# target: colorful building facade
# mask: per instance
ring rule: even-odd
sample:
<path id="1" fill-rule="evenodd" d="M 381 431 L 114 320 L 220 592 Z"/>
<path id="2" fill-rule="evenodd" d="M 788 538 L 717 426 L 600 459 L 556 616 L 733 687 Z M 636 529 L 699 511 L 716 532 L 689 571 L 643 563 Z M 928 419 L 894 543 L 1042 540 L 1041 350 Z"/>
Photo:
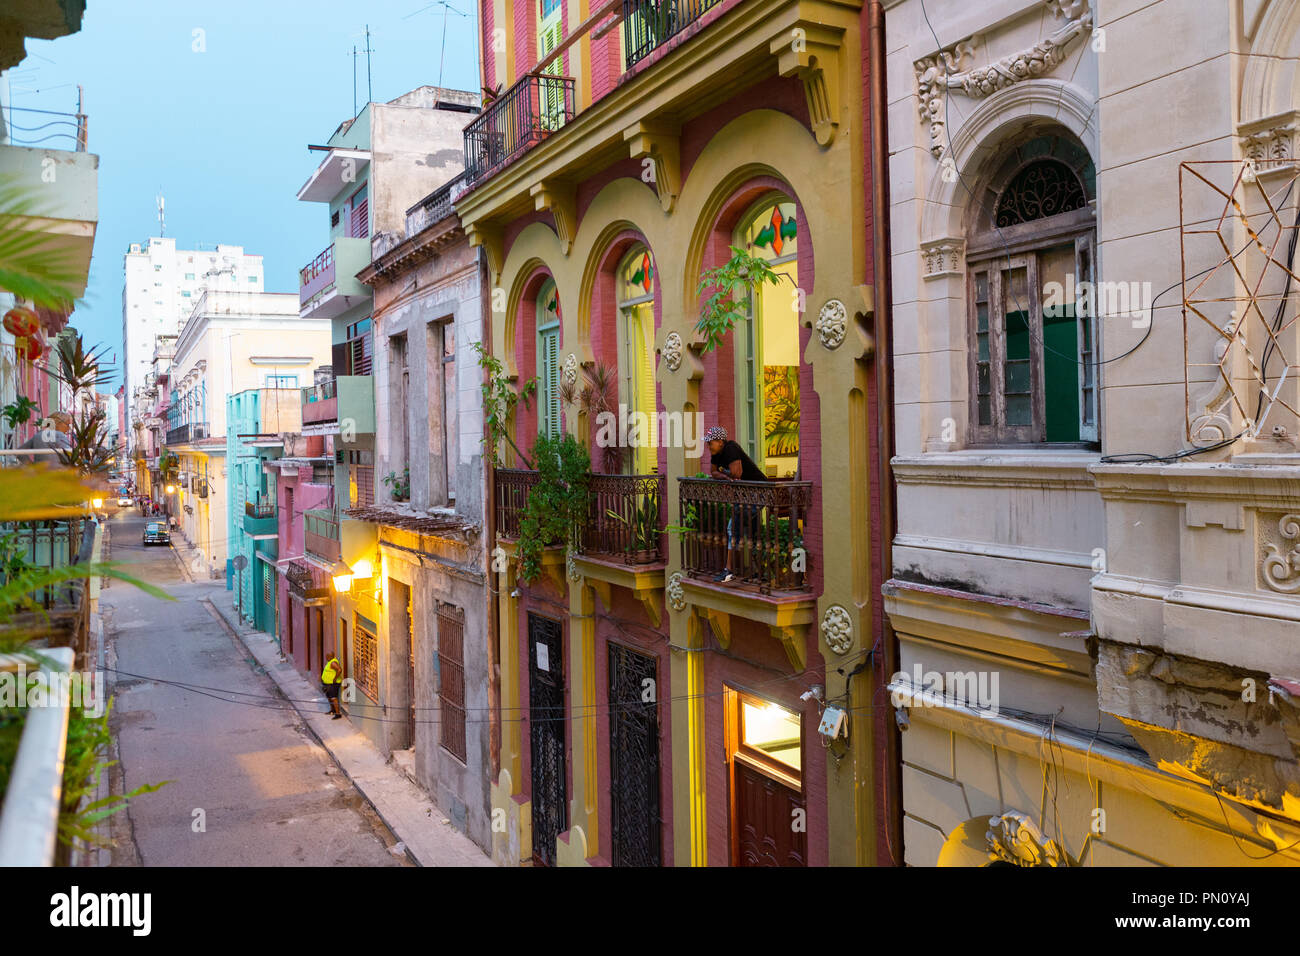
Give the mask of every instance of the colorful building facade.
<path id="1" fill-rule="evenodd" d="M 538 435 L 572 435 L 589 448 L 595 508 L 580 543 L 546 549 L 537 578 L 522 580 L 517 555 L 525 504 L 538 476 L 504 444 L 514 467 L 495 470 L 493 550 L 499 633 L 501 746 L 492 807 L 510 822 L 493 849 L 502 863 L 688 865 L 873 863 L 887 855 L 884 825 L 876 813 L 884 741 L 881 621 L 872 586 L 874 373 L 869 325 L 872 307 L 866 147 L 865 17 L 861 3 L 729 2 L 680 6 L 672 23 L 626 6 L 607 22 L 585 22 L 585 4 L 498 1 L 481 4 L 486 88 L 501 91 L 466 130 L 468 192 L 456 205 L 471 241 L 485 250 L 492 296 L 491 351 L 518 384 L 537 379 L 537 400 L 518 407 L 511 437 L 526 456 Z M 696 327 L 707 297 L 698 287 L 707 271 L 727 267 L 734 247 L 765 261 L 777 283 L 751 289 L 736 325 L 711 349 Z M 736 438 L 769 480 L 729 484 L 695 476 L 711 468 L 702 430 L 717 425 Z M 590 398 L 603 392 L 605 406 L 646 417 L 642 439 L 612 450 Z M 818 731 L 826 713 L 843 718 L 827 736 Z"/>

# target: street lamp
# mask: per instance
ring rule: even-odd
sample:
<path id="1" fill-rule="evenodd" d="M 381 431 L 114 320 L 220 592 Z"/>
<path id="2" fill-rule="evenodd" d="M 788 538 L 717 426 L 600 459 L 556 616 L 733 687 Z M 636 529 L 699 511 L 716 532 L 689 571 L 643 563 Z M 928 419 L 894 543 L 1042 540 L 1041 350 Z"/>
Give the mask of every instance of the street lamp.
<path id="1" fill-rule="evenodd" d="M 176 486 L 172 484 L 168 484 L 165 488 L 165 494 L 172 495 L 176 493 Z"/>
<path id="2" fill-rule="evenodd" d="M 102 509 L 104 504 L 104 498 L 93 498 L 92 501 L 92 507 L 96 510 Z"/>
<path id="3" fill-rule="evenodd" d="M 338 593 L 347 593 L 351 588 L 353 577 L 353 569 L 343 562 L 340 562 L 334 566 L 332 573 L 332 577 L 335 588 Z"/>

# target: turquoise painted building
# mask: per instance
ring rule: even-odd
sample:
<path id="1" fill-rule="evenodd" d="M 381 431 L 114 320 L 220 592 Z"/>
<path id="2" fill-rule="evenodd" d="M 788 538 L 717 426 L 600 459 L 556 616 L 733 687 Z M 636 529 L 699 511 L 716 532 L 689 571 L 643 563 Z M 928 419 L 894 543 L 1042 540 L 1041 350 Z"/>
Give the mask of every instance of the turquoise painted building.
<path id="1" fill-rule="evenodd" d="M 278 532 L 274 475 L 266 473 L 262 463 L 281 456 L 284 435 L 295 433 L 301 429 L 300 394 L 295 376 L 268 375 L 268 387 L 243 391 L 227 397 L 227 489 L 229 502 L 227 532 L 229 547 L 228 587 L 235 591 L 235 604 L 242 618 L 264 633 L 276 632 Z"/>

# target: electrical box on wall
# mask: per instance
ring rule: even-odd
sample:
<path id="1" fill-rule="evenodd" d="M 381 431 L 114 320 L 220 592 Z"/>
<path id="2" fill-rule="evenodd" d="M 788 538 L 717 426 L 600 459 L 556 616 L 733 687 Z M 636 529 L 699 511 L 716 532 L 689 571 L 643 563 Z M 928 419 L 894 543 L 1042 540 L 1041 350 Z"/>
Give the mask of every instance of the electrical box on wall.
<path id="1" fill-rule="evenodd" d="M 843 709 L 832 706 L 827 706 L 822 713 L 822 718 L 817 731 L 822 735 L 832 740 L 842 736 L 847 737 L 847 715 Z"/>

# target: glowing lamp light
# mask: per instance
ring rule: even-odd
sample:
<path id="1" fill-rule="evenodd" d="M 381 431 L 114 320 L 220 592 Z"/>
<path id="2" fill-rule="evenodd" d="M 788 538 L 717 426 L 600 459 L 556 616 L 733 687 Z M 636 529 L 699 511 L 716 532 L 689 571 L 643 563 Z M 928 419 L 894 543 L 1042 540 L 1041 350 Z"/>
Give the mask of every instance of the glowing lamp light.
<path id="1" fill-rule="evenodd" d="M 171 495 L 176 493 L 176 485 L 168 484 L 165 489 L 165 494 Z"/>
<path id="2" fill-rule="evenodd" d="M 353 569 L 353 577 L 363 580 L 367 580 L 373 578 L 373 568 L 371 564 L 368 560 L 362 560 L 357 562 Z"/>
<path id="3" fill-rule="evenodd" d="M 92 500 L 92 505 L 94 509 L 101 509 L 104 504 L 104 499 L 100 498 L 96 498 Z"/>
<path id="4" fill-rule="evenodd" d="M 336 590 L 340 593 L 345 593 L 350 590 L 352 584 L 353 576 L 350 572 L 333 575 L 333 582 Z"/>

